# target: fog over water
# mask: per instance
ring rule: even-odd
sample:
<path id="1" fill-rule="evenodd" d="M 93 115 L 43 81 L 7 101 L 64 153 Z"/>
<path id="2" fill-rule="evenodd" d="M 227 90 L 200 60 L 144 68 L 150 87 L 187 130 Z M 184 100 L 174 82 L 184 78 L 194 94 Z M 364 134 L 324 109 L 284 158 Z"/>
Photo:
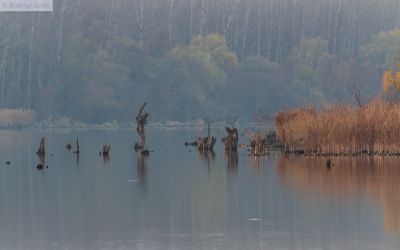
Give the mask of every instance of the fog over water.
<path id="1" fill-rule="evenodd" d="M 149 158 L 133 152 L 133 142 L 137 139 L 132 129 L 113 130 L 44 130 L 0 131 L 0 162 L 0 249 L 312 249 L 398 249 L 400 222 L 398 214 L 400 173 L 397 168 L 400 159 L 396 157 L 356 157 L 333 158 L 333 168 L 326 169 L 325 158 L 299 157 L 284 157 L 278 152 L 259 158 L 249 157 L 247 151 L 239 150 L 237 155 L 229 156 L 225 154 L 221 143 L 217 143 L 214 154 L 201 154 L 194 148 L 184 146 L 183 142 L 205 134 L 205 130 L 189 129 L 148 129 L 148 146 L 153 151 Z M 36 169 L 39 160 L 35 152 L 42 134 L 46 137 L 46 149 L 45 168 L 41 170 Z M 66 142 L 72 142 L 79 136 L 81 151 L 79 159 L 65 148 Z M 105 160 L 99 154 L 103 143 L 111 143 L 110 158 Z M 224 131 L 213 130 L 218 135 Z"/>

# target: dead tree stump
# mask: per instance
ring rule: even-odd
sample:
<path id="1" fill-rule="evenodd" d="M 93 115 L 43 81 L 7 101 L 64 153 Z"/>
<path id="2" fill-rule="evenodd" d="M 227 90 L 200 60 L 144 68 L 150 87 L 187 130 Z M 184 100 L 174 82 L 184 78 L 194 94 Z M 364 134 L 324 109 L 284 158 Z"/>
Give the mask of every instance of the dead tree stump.
<path id="1" fill-rule="evenodd" d="M 223 143 L 225 146 L 225 150 L 228 151 L 235 151 L 237 150 L 238 142 L 238 132 L 236 128 L 232 127 L 233 128 L 226 127 L 226 129 L 227 133 L 229 134 L 221 139 Z"/>
<path id="2" fill-rule="evenodd" d="M 37 154 L 40 155 L 44 155 L 45 153 L 45 139 L 43 136 L 40 141 L 39 150 L 38 148 Z"/>
<path id="3" fill-rule="evenodd" d="M 109 155 L 110 145 L 111 144 L 106 145 L 108 144 L 104 144 L 103 147 L 103 148 L 102 152 L 103 156 L 108 156 Z"/>
<path id="4" fill-rule="evenodd" d="M 140 142 L 139 143 L 135 143 L 134 147 L 135 151 L 141 151 L 145 150 L 145 126 L 147 123 L 147 119 L 149 115 L 149 113 L 145 112 L 144 109 L 147 103 L 145 102 L 142 106 L 139 111 L 138 116 L 136 116 L 137 126 L 136 130 L 140 138 Z"/>

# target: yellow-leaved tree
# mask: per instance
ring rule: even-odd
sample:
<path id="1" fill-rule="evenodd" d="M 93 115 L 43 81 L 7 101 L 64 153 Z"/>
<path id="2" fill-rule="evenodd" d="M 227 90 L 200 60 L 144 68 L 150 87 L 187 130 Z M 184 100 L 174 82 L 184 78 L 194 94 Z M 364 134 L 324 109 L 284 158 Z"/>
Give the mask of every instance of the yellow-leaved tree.
<path id="1" fill-rule="evenodd" d="M 383 87 L 384 91 L 386 92 L 394 85 L 395 81 L 395 79 L 393 71 L 391 69 L 389 70 L 384 72 L 382 79 Z"/>
<path id="2" fill-rule="evenodd" d="M 388 70 L 384 72 L 382 79 L 382 81 L 384 92 L 388 92 L 390 90 L 395 90 L 400 91 L 400 64 L 398 64 L 397 69 L 397 71 L 395 72 L 391 69 Z"/>

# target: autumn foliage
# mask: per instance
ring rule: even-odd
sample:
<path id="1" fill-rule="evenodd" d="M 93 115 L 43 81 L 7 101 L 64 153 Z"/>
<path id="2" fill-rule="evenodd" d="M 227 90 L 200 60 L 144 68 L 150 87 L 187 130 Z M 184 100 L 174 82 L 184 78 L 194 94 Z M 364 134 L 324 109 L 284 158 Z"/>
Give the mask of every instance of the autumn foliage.
<path id="1" fill-rule="evenodd" d="M 348 105 L 335 105 L 319 109 L 313 108 L 301 108 L 279 112 L 275 117 L 275 124 L 278 135 L 282 141 L 286 150 L 290 152 L 299 152 L 308 154 L 327 155 L 349 155 L 365 153 L 376 154 L 400 154 L 400 104 L 398 103 L 375 100 L 360 108 L 355 107 Z"/>
<path id="2" fill-rule="evenodd" d="M 385 92 L 390 91 L 388 90 L 394 89 L 398 91 L 400 91 L 400 64 L 398 65 L 398 69 L 395 73 L 392 69 L 388 69 L 390 70 L 384 72 L 382 79 L 383 88 Z"/>

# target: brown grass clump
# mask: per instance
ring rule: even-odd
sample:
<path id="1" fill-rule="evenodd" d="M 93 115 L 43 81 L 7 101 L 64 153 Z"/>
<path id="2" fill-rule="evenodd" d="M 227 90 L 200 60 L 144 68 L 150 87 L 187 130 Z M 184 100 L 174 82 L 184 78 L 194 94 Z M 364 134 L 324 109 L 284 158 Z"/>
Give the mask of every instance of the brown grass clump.
<path id="1" fill-rule="evenodd" d="M 292 152 L 303 152 L 307 154 L 332 155 L 347 155 L 364 153 L 375 154 L 400 154 L 400 104 L 375 100 L 360 108 L 347 105 L 335 105 L 317 110 L 316 108 L 302 108 L 284 111 L 277 114 L 275 118 L 275 125 L 279 136 L 287 151 Z"/>
<path id="2" fill-rule="evenodd" d="M 19 109 L 0 109 L 0 128 L 22 127 L 31 126 L 36 120 L 37 116 L 36 112 L 27 110 Z"/>

